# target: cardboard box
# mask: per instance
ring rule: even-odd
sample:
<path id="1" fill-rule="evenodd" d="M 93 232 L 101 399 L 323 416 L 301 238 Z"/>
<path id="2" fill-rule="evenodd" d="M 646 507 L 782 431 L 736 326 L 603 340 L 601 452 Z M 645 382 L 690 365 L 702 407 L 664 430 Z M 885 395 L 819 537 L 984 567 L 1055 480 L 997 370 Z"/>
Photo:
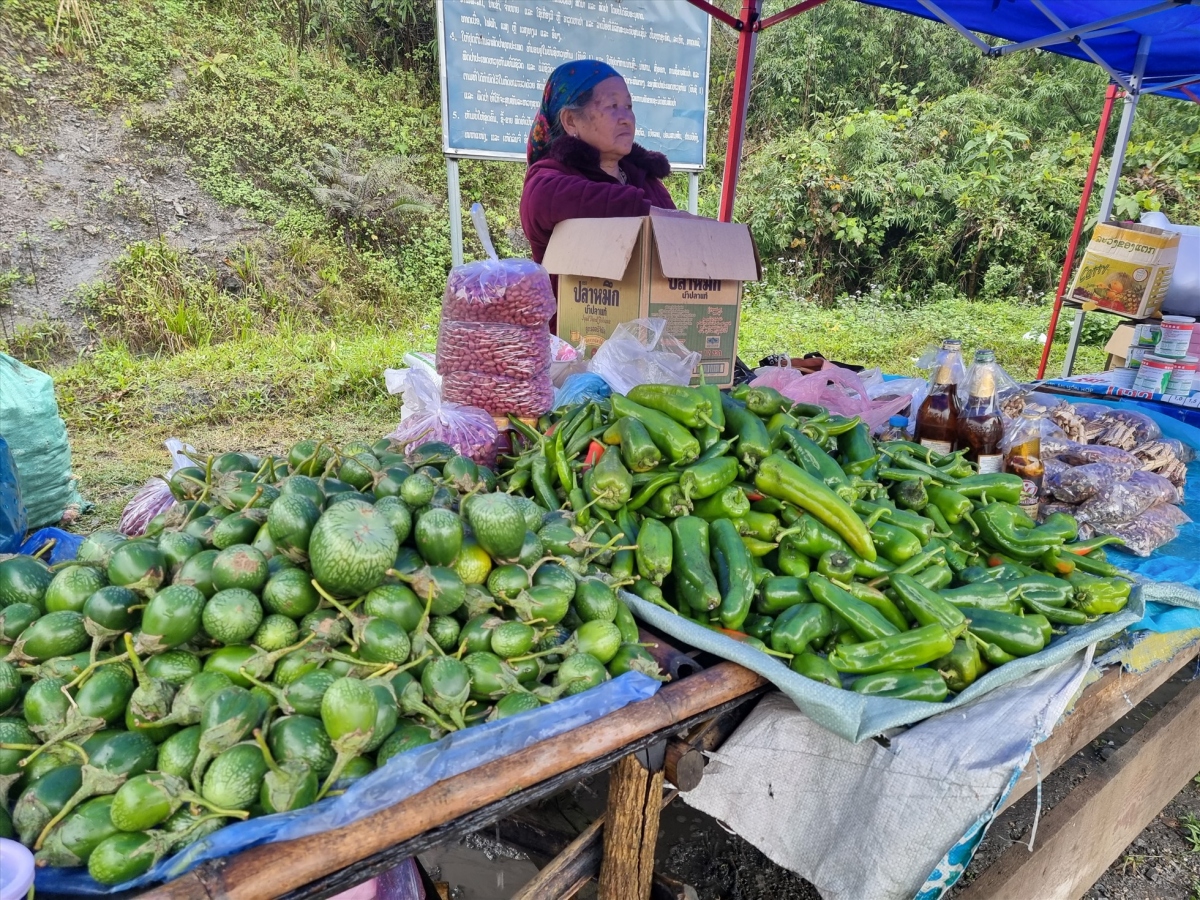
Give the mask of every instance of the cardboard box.
<path id="1" fill-rule="evenodd" d="M 1105 346 L 1105 351 L 1109 356 L 1106 370 L 1125 366 L 1130 346 L 1133 342 L 1135 335 L 1134 326 L 1122 324 L 1116 328 Z"/>
<path id="2" fill-rule="evenodd" d="M 1078 302 L 1091 302 L 1118 315 L 1135 318 L 1143 318 L 1159 312 L 1171 281 L 1179 246 L 1179 237 L 1177 233 L 1135 223 L 1120 226 L 1110 223 L 1102 223 L 1097 225 L 1076 275 L 1070 296 Z"/>
<path id="3" fill-rule="evenodd" d="M 588 358 L 620 323 L 643 317 L 666 318 L 669 332 L 699 354 L 706 382 L 728 388 L 733 382 L 743 281 L 758 281 L 762 271 L 748 226 L 700 218 L 648 216 L 635 218 L 579 219 L 562 221 L 553 232 L 542 263 L 547 270 L 558 277 L 558 336 L 576 346 L 583 342 Z"/>

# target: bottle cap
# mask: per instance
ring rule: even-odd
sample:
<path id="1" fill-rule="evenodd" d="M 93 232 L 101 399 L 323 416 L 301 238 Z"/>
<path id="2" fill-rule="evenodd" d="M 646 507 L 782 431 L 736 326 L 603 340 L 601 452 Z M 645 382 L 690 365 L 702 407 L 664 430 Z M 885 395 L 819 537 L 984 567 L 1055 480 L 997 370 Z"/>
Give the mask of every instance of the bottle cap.
<path id="1" fill-rule="evenodd" d="M 908 417 L 901 415 L 897 415 L 890 417 L 889 424 L 891 427 L 902 428 L 906 428 L 908 424 Z"/>

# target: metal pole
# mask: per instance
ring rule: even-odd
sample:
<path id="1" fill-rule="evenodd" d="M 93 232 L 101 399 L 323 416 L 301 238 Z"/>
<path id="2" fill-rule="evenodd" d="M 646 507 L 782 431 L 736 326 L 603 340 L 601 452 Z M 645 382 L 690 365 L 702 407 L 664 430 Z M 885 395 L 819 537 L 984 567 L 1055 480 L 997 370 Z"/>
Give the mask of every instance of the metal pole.
<path id="1" fill-rule="evenodd" d="M 446 156 L 450 233 L 452 256 L 452 265 L 458 266 L 463 264 L 463 240 L 461 199 L 459 178 L 458 159 Z"/>
<path id="2" fill-rule="evenodd" d="M 1128 143 L 1138 102 L 1151 42 L 1151 35 L 1142 35 L 1139 40 L 1134 66 L 1129 82 L 1133 90 L 1126 94 L 1108 175 L 1097 218 L 1098 223 L 1106 222 L 1110 217 L 1118 188 Z M 1082 330 L 1085 312 L 1082 308 L 1077 311 L 1066 350 L 1063 368 L 1063 378 L 1069 378 L 1071 373 Z"/>
<path id="3" fill-rule="evenodd" d="M 698 190 L 699 172 L 688 172 L 688 212 L 694 215 L 698 213 Z"/>
<path id="4" fill-rule="evenodd" d="M 1150 35 L 1142 35 L 1139 41 L 1134 68 L 1130 80 L 1133 90 L 1126 94 L 1108 176 L 1102 197 L 1097 222 L 1106 222 L 1111 214 L 1117 192 L 1133 121 L 1138 103 L 1151 40 Z"/>
<path id="5" fill-rule="evenodd" d="M 1045 343 L 1037 375 L 1039 380 L 1044 377 L 1064 297 L 1086 215 L 1113 107 L 1118 91 L 1116 84 L 1110 83 L 1107 90 L 1087 174 L 1057 289 Z"/>
<path id="6" fill-rule="evenodd" d="M 738 48 L 735 67 L 731 114 L 718 219 L 725 222 L 731 222 L 733 212 L 751 83 L 751 77 L 758 33 L 753 27 L 759 16 L 763 0 L 743 0 L 738 38 Z"/>

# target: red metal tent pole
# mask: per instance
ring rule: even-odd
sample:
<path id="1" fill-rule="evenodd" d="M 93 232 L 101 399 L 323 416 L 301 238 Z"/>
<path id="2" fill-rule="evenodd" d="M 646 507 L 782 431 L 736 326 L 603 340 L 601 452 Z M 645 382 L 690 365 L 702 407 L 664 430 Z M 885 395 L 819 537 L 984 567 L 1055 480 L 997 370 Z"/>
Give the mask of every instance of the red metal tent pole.
<path id="1" fill-rule="evenodd" d="M 1108 87 L 1085 183 L 1070 239 L 1062 272 L 1058 286 L 1042 355 L 1037 374 L 1038 379 L 1043 379 L 1046 368 L 1067 285 L 1073 265 L 1078 244 L 1086 217 L 1090 198 L 1112 110 L 1119 91 L 1116 84 L 1110 83 Z"/>
<path id="2" fill-rule="evenodd" d="M 731 222 L 742 150 L 752 71 L 758 33 L 754 27 L 759 17 L 763 0 L 744 0 L 739 20 L 742 24 L 738 34 L 738 47 L 735 67 L 731 113 L 718 219 L 725 222 Z"/>

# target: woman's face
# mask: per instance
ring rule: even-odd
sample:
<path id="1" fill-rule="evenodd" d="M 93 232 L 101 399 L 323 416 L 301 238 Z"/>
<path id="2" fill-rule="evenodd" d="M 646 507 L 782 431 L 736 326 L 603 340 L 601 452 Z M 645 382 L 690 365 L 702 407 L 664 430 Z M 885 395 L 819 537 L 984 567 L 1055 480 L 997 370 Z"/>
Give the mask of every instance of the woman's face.
<path id="1" fill-rule="evenodd" d="M 619 76 L 612 76 L 595 85 L 592 100 L 581 110 L 568 110 L 563 112 L 562 121 L 565 131 L 583 140 L 598 151 L 603 159 L 618 160 L 630 152 L 634 143 L 635 117 L 632 106 L 632 99 L 624 79 Z"/>

